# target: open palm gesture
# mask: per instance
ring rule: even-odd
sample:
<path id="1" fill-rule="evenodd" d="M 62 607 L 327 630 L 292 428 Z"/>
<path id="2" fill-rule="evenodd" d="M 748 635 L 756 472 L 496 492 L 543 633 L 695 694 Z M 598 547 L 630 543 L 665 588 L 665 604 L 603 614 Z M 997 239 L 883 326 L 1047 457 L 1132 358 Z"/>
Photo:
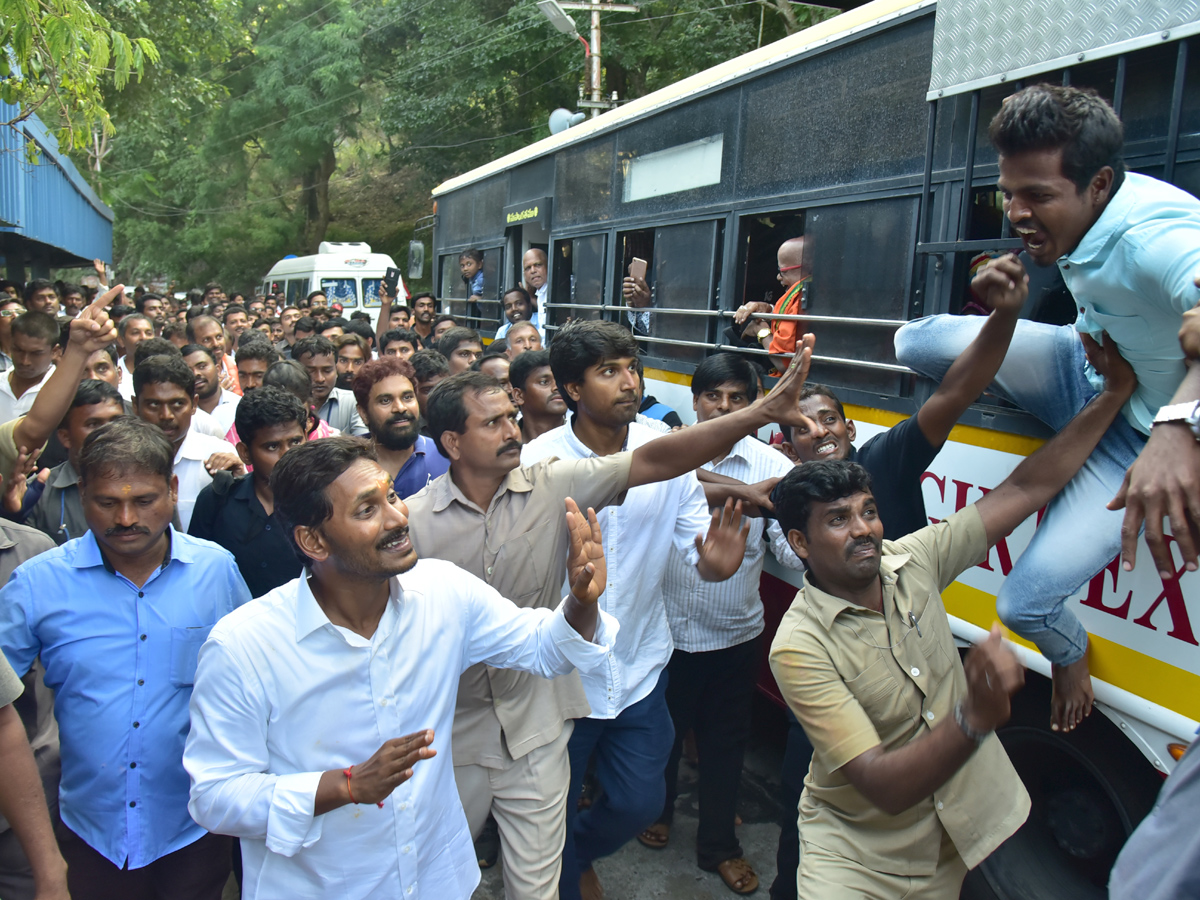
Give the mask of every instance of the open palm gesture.
<path id="1" fill-rule="evenodd" d="M 605 590 L 607 574 L 601 531 L 594 510 L 589 508 L 585 517 L 573 499 L 567 498 L 565 502 L 570 545 L 567 563 L 567 572 L 572 594 L 579 602 L 594 604 Z"/>
<path id="2" fill-rule="evenodd" d="M 743 524 L 742 501 L 734 502 L 730 497 L 721 509 L 714 510 L 707 536 L 696 536 L 695 541 L 700 557 L 696 568 L 703 579 L 709 581 L 722 581 L 732 576 L 744 560 L 746 543 L 750 528 L 748 520 Z"/>

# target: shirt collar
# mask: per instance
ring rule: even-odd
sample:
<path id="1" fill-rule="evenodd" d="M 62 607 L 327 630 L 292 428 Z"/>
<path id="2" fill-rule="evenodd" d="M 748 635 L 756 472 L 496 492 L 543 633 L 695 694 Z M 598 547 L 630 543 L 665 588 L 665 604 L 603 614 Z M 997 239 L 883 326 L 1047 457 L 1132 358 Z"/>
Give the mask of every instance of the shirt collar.
<path id="1" fill-rule="evenodd" d="M 1123 225 L 1136 201 L 1134 190 L 1130 185 L 1131 175 L 1127 174 L 1120 188 L 1110 199 L 1098 219 L 1085 234 L 1075 249 L 1063 257 L 1067 262 L 1078 265 L 1092 262 L 1104 248 L 1115 231 Z"/>
<path id="2" fill-rule="evenodd" d="M 592 458 L 598 455 L 581 441 L 574 432 L 574 423 L 578 413 L 572 413 L 567 421 L 562 427 L 565 439 L 571 449 L 582 458 Z M 630 432 L 634 424 L 641 424 L 635 422 L 626 427 L 626 435 L 619 452 L 627 451 L 629 444 Z"/>
<path id="3" fill-rule="evenodd" d="M 477 506 L 465 496 L 453 479 L 452 468 L 445 475 L 436 479 L 432 483 L 433 512 L 441 512 L 456 501 L 470 509 L 478 510 Z M 523 466 L 518 466 L 508 474 L 492 499 L 490 506 L 494 504 L 498 498 L 508 491 L 521 492 L 530 492 L 533 488 L 533 484 L 529 479 Z"/>
<path id="4" fill-rule="evenodd" d="M 295 636 L 298 643 L 326 625 L 333 626 L 331 621 L 317 602 L 309 584 L 310 572 L 306 565 L 298 578 L 296 610 L 296 627 Z M 392 577 L 389 581 L 389 604 L 395 603 L 399 599 L 400 589 L 397 577 Z M 379 621 L 382 628 L 387 615 Z"/>
<path id="5" fill-rule="evenodd" d="M 186 459 L 203 461 L 211 455 L 202 445 L 203 441 L 200 438 L 193 419 L 189 426 L 188 431 L 176 454 L 176 462 Z"/>
<path id="6" fill-rule="evenodd" d="M 49 481 L 49 486 L 60 489 L 65 489 L 78 483 L 78 474 L 69 460 L 66 460 L 52 471 Z"/>
<path id="7" fill-rule="evenodd" d="M 0 550 L 10 549 L 17 545 L 17 540 L 12 537 L 4 523 L 0 521 Z"/>
<path id="8" fill-rule="evenodd" d="M 93 532 L 89 529 L 81 538 L 71 543 L 76 544 L 74 556 L 70 561 L 71 567 L 79 569 L 103 566 L 111 573 L 115 571 L 104 555 Z M 166 554 L 159 569 L 165 569 L 170 562 L 191 563 L 195 561 L 194 548 L 187 544 L 169 523 L 167 529 L 168 545 Z"/>
<path id="9" fill-rule="evenodd" d="M 830 631 L 833 623 L 839 613 L 849 609 L 864 609 L 858 605 L 825 592 L 813 584 L 810 572 L 806 571 L 804 575 L 804 586 L 805 600 L 826 632 Z M 895 573 L 912 557 L 909 553 L 888 554 L 885 548 L 880 567 L 880 576 L 885 585 L 895 581 Z"/>

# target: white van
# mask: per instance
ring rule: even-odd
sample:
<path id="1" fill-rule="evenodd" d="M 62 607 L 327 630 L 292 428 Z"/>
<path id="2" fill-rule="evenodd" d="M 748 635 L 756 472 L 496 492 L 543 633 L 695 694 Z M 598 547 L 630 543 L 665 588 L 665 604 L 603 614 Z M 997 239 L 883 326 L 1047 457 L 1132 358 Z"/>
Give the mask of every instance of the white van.
<path id="1" fill-rule="evenodd" d="M 270 268 L 261 287 L 263 294 L 284 291 L 288 305 L 304 299 L 311 291 L 320 290 L 326 294 L 330 305 L 340 302 L 346 319 L 356 310 L 362 310 L 370 314 L 373 328 L 376 322 L 380 305 L 379 288 L 387 269 L 397 265 L 389 255 L 372 252 L 371 247 L 365 242 L 327 242 L 320 243 L 317 254 L 282 259 Z M 402 302 L 409 295 L 402 277 L 398 284 L 397 293 Z"/>

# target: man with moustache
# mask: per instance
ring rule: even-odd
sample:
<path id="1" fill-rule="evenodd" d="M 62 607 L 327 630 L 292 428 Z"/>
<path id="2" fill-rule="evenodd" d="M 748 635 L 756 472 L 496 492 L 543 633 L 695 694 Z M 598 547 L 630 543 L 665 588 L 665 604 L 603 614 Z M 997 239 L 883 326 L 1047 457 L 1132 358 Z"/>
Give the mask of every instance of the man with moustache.
<path id="1" fill-rule="evenodd" d="M 548 292 L 548 263 L 547 256 L 544 250 L 537 248 L 532 248 L 523 254 L 522 263 L 524 278 L 524 288 L 528 298 L 533 300 L 533 315 L 544 308 Z"/>
<path id="2" fill-rule="evenodd" d="M 627 490 L 647 485 L 674 525 L 692 470 L 762 425 L 774 411 L 792 420 L 807 366 L 797 365 L 771 396 L 742 411 L 657 440 L 638 441 L 633 451 L 573 459 L 546 458 L 523 466 L 516 409 L 496 379 L 472 370 L 445 378 L 431 392 L 425 412 L 433 438 L 450 461 L 450 471 L 407 501 L 418 553 L 452 561 L 488 582 L 521 607 L 553 607 L 563 579 L 567 534 L 557 514 L 567 496 L 594 509 L 622 503 Z M 490 810 L 502 833 L 506 894 L 510 900 L 535 900 L 558 897 L 569 810 L 568 795 L 572 765 L 567 752 L 574 726 L 571 721 L 596 711 L 614 695 L 603 691 L 586 693 L 575 675 L 548 681 L 477 665 L 465 673 L 460 684 L 454 730 L 455 774 L 473 836 L 479 834 Z M 701 497 L 698 514 L 677 529 L 675 539 L 691 551 L 690 562 L 705 579 L 720 580 L 735 571 L 744 551 L 744 535 L 733 505 L 711 516 Z M 635 636 L 648 630 L 642 610 L 632 611 L 630 630 Z M 647 524 L 637 512 L 621 513 L 649 531 L 662 523 Z M 633 339 L 613 325 L 621 350 Z M 642 828 L 661 810 L 661 795 L 649 815 Z M 619 786 L 615 773 L 605 785 L 614 792 Z M 589 333 L 597 323 L 574 323 Z"/>
<path id="3" fill-rule="evenodd" d="M 771 668 L 790 708 L 815 746 L 799 809 L 801 853 L 797 890 L 799 897 L 827 900 L 951 900 L 958 897 L 964 877 L 1022 825 L 1030 809 L 1028 796 L 994 732 L 1009 718 L 1011 697 L 1023 684 L 1023 669 L 1000 637 L 999 625 L 960 662 L 941 594 L 963 571 L 987 559 L 989 548 L 1049 502 L 1080 469 L 1132 395 L 1137 383 L 1132 368 L 1109 342 L 1089 355 L 1106 388 L 1061 431 L 977 503 L 895 542 L 886 541 L 869 474 L 858 464 L 841 460 L 809 462 L 792 469 L 775 489 L 775 511 L 791 547 L 807 566 L 804 584 L 780 625 L 771 649 Z"/>
<path id="4" fill-rule="evenodd" d="M 211 350 L 199 344 L 187 344 L 180 350 L 184 360 L 194 373 L 197 408 L 209 414 L 216 422 L 220 432 L 224 434 L 232 427 L 237 406 L 241 399 L 239 395 L 224 389 L 220 382 L 220 374 Z"/>
<path id="5" fill-rule="evenodd" d="M 353 387 L 360 418 L 367 424 L 379 463 L 392 478 L 395 492 L 402 499 L 406 499 L 449 470 L 449 461 L 439 453 L 433 440 L 420 433 L 420 412 L 415 389 L 415 371 L 409 361 L 393 356 L 387 356 L 365 363 L 354 376 Z"/>
<path id="6" fill-rule="evenodd" d="M 251 598 L 229 552 L 171 528 L 177 484 L 172 472 L 173 448 L 161 430 L 132 417 L 122 417 L 90 433 L 79 456 L 80 488 L 88 531 L 20 566 L 0 592 L 0 648 L 18 673 L 25 673 L 40 657 L 47 686 L 54 690 L 62 760 L 60 847 L 68 865 L 68 887 L 74 900 L 219 900 L 231 870 L 230 839 L 209 834 L 187 814 L 188 779 L 181 762 L 198 650 L 217 620 Z"/>
<path id="7" fill-rule="evenodd" d="M 301 364 L 308 373 L 311 383 L 312 401 L 320 418 L 338 431 L 358 436 L 367 436 L 368 430 L 357 410 L 354 394 L 349 390 L 337 387 L 337 349 L 332 341 L 320 334 L 298 340 L 293 348 L 292 357 Z"/>
<path id="8" fill-rule="evenodd" d="M 434 341 L 433 331 L 434 319 L 437 313 L 436 299 L 430 294 L 421 294 L 413 299 L 413 312 L 411 329 L 421 337 L 426 349 L 431 349 Z"/>
<path id="9" fill-rule="evenodd" d="M 286 453 L 271 476 L 277 508 L 306 573 L 220 622 L 201 652 L 184 764 L 192 778 L 190 810 L 197 822 L 242 838 L 245 900 L 261 897 L 468 900 L 480 880 L 467 825 L 454 790 L 449 738 L 459 676 L 467 667 L 482 663 L 554 677 L 578 667 L 611 686 L 606 656 L 619 625 L 596 607 L 607 573 L 594 512 L 586 520 L 572 501 L 566 501 L 570 550 L 563 549 L 571 586 L 554 609 L 519 609 L 487 585 L 447 561 L 418 557 L 405 508 L 367 441 L 339 436 L 306 444 Z"/>

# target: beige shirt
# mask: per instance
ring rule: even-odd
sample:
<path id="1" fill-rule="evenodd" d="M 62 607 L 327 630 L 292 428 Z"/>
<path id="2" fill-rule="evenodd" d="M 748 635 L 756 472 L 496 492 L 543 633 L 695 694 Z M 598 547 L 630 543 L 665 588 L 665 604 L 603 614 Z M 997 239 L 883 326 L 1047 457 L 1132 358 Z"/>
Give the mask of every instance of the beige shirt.
<path id="1" fill-rule="evenodd" d="M 883 615 L 814 588 L 808 577 L 782 621 L 771 648 L 771 666 L 786 700 L 815 748 L 799 806 L 800 839 L 882 873 L 925 877 L 935 872 L 944 828 L 967 866 L 974 867 L 1020 827 L 1029 813 L 1030 799 L 996 735 L 992 735 L 940 789 L 905 812 L 892 817 L 873 805 L 850 783 L 840 767 L 881 743 L 889 751 L 920 738 L 953 715 L 954 706 L 967 695 L 965 676 L 940 594 L 961 572 L 985 559 L 988 548 L 983 522 L 973 505 L 941 522 L 882 545 Z"/>
<path id="2" fill-rule="evenodd" d="M 628 483 L 632 453 L 578 460 L 549 459 L 511 471 L 485 511 L 468 501 L 447 472 L 407 500 L 412 541 L 420 557 L 448 560 L 482 579 L 521 608 L 555 608 L 561 603 L 569 541 L 565 518 L 565 499 L 571 496 L 582 510 L 619 503 Z M 499 767 L 557 739 L 566 720 L 591 714 L 577 672 L 550 680 L 508 669 L 498 669 L 479 664 L 468 669 L 460 679 L 453 733 L 454 764 Z"/>

